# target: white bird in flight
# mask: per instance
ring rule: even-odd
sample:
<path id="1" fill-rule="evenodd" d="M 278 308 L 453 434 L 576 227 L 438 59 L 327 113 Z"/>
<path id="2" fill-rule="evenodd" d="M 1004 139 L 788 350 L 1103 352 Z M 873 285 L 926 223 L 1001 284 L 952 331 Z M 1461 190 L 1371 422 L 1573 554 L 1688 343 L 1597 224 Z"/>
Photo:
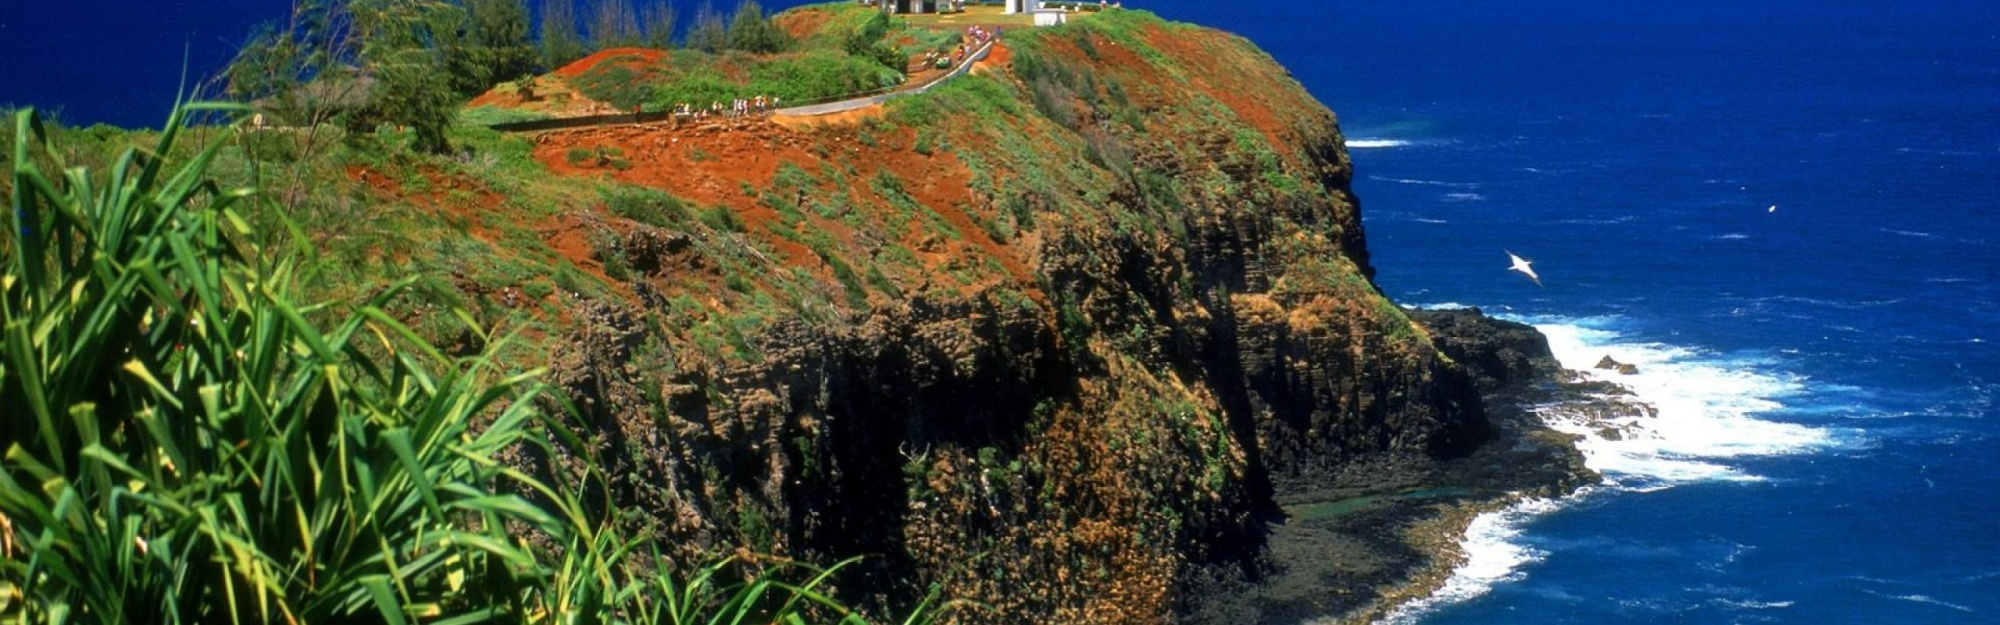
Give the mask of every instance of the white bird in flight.
<path id="1" fill-rule="evenodd" d="M 1504 249 L 1511 259 L 1511 265 L 1507 269 L 1520 272 L 1528 277 L 1539 287 L 1543 286 L 1539 279 L 1539 277 L 1531 267 L 1532 262 Z"/>

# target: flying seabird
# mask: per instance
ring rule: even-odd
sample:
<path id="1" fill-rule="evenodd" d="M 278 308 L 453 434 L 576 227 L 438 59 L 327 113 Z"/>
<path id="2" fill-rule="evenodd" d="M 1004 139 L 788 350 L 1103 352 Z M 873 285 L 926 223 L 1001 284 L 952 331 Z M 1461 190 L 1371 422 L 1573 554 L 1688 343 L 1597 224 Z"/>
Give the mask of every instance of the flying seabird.
<path id="1" fill-rule="evenodd" d="M 1503 248 L 1509 256 L 1511 260 L 1510 270 L 1521 272 L 1528 277 L 1539 287 L 1543 286 L 1534 270 L 1531 267 L 1532 262 L 1517 255 Z"/>

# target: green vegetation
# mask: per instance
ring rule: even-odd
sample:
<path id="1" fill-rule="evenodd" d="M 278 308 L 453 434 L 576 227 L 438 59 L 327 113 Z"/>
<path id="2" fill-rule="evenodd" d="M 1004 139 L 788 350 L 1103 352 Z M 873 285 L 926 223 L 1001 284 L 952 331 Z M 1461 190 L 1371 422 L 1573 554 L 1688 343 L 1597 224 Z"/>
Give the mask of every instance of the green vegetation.
<path id="1" fill-rule="evenodd" d="M 587 52 L 582 35 L 578 28 L 578 19 L 574 0 L 543 0 L 538 40 L 541 60 L 545 68 L 561 67 L 585 56 Z"/>
<path id="2" fill-rule="evenodd" d="M 571 81 L 577 89 L 594 100 L 609 103 L 621 110 L 627 110 L 646 101 L 650 91 L 649 86 L 659 80 L 637 55 L 622 55 L 604 59 Z"/>
<path id="3" fill-rule="evenodd" d="M 728 48 L 756 54 L 771 54 L 785 50 L 790 44 L 789 36 L 771 23 L 770 17 L 755 0 L 742 0 L 730 22 L 727 33 Z"/>
<path id="4" fill-rule="evenodd" d="M 393 310 L 418 281 L 401 280 L 355 306 L 298 302 L 302 252 L 293 247 L 265 248 L 247 216 L 272 200 L 256 188 L 223 186 L 211 173 L 227 143 L 210 142 L 191 153 L 181 149 L 188 115 L 243 111 L 224 104 L 180 108 L 149 149 L 126 148 L 105 171 L 71 167 L 32 111 L 14 115 L 8 186 L 16 209 L 1 240 L 0 327 L 7 348 L 0 360 L 0 438 L 7 445 L 0 477 L 0 618 L 12 622 L 320 623 L 356 619 L 369 622 L 608 621 L 644 623 L 864 622 L 821 590 L 845 562 L 825 570 L 802 565 L 759 566 L 724 558 L 696 568 L 685 582 L 655 570 L 660 546 L 595 516 L 584 497 L 601 478 L 587 457 L 581 473 L 532 474 L 500 460 L 512 452 L 555 444 L 585 450 L 559 413 L 543 413 L 537 372 L 505 371 L 496 356 L 508 343 L 456 308 L 442 314 L 483 346 L 467 358 L 444 354 Z M 924 622 L 938 614 L 927 600 L 907 622 Z"/>
<path id="5" fill-rule="evenodd" d="M 587 94 L 624 107 L 632 103 L 632 92 L 647 90 L 642 103 L 649 109 L 660 110 L 682 103 L 702 106 L 761 95 L 778 97 L 787 103 L 807 102 L 894 87 L 903 80 L 902 74 L 869 59 L 850 56 L 834 51 L 817 50 L 765 58 L 751 57 L 737 53 L 715 56 L 684 51 L 668 62 L 656 77 L 642 78 L 639 73 L 611 69 L 603 79 L 593 77 L 583 80 Z M 624 85 L 627 94 L 593 87 L 600 79 L 609 84 Z M 621 77 L 627 82 L 617 82 L 613 75 Z"/>
<path id="6" fill-rule="evenodd" d="M 418 150 L 442 153 L 450 148 L 445 132 L 463 99 L 495 85 L 529 73 L 534 65 L 526 34 L 528 15 L 520 0 L 468 0 L 462 3 L 421 0 L 296 0 L 290 20 L 282 27 L 269 24 L 251 38 L 225 72 L 226 92 L 237 101 L 254 102 L 280 124 L 308 126 L 334 122 L 358 136 L 382 124 L 412 128 Z"/>

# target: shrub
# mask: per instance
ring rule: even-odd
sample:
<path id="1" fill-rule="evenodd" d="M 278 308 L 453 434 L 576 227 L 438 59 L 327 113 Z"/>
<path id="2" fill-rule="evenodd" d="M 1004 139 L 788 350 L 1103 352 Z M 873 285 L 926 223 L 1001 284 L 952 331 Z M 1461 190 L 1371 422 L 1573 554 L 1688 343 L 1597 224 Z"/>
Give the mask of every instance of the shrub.
<path id="1" fill-rule="evenodd" d="M 699 219 L 702 223 L 717 231 L 730 232 L 745 232 L 745 226 L 738 216 L 727 206 L 718 205 L 701 211 Z"/>
<path id="2" fill-rule="evenodd" d="M 603 190 L 603 197 L 607 209 L 613 214 L 656 227 L 671 227 L 687 217 L 687 208 L 681 200 L 666 193 L 641 187 L 616 186 Z"/>
<path id="3" fill-rule="evenodd" d="M 69 614 L 103 622 L 327 621 L 364 614 L 395 622 L 419 612 L 467 615 L 504 609 L 539 565 L 503 530 L 509 522 L 558 529 L 556 518 L 506 490 L 541 486 L 492 462 L 495 453 L 532 440 L 534 386 L 526 377 L 497 377 L 490 359 L 448 359 L 382 308 L 405 284 L 396 285 L 324 329 L 307 320 L 321 307 L 293 303 L 294 255 L 267 261 L 237 242 L 249 232 L 236 207 L 260 197 L 247 190 L 223 192 L 205 176 L 213 145 L 174 172 L 160 159 L 130 149 L 118 160 L 107 182 L 122 193 L 95 194 L 87 171 L 73 170 L 53 181 L 26 159 L 30 147 L 47 147 L 37 119 L 30 111 L 15 117 L 14 218 L 0 308 L 7 348 L 0 365 L 0 410 L 9 451 L 0 478 L 0 508 L 21 540 L 0 561 L 0 582 L 24 596 L 23 619 L 61 621 Z M 220 106 L 189 106 L 175 113 L 151 154 L 170 155 L 185 114 Z"/>

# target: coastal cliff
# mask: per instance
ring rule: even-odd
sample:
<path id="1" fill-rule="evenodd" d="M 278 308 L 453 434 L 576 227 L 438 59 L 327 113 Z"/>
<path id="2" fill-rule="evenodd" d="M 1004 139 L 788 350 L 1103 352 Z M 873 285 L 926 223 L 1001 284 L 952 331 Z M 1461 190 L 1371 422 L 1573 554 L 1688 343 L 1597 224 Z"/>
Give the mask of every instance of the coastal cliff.
<path id="1" fill-rule="evenodd" d="M 486 136 L 479 149 L 533 159 L 517 171 L 483 166 L 478 158 L 349 166 L 346 178 L 376 201 L 438 216 L 472 253 L 431 253 L 459 243 L 424 243 L 407 261 L 448 280 L 438 288 L 477 304 L 483 315 L 542 318 L 549 333 L 531 338 L 578 418 L 579 443 L 520 463 L 554 473 L 592 461 L 606 470 L 600 512 L 679 547 L 664 557 L 681 567 L 722 551 L 757 561 L 863 559 L 843 576 L 841 593 L 866 606 L 912 605 L 934 589 L 971 606 L 950 618 L 979 623 L 1238 622 L 1370 612 L 1419 591 L 1450 568 L 1452 524 L 1517 492 L 1570 488 L 1582 473 L 1565 441 L 1540 436 L 1525 412 L 1495 413 L 1481 394 L 1532 384 L 1545 369 L 1512 361 L 1535 337 L 1483 342 L 1436 334 L 1376 289 L 1349 160 L 1335 116 L 1267 55 L 1242 38 L 1133 11 L 1104 11 L 1056 28 L 1010 30 L 974 71 L 918 95 L 827 118 L 729 118 Z M 777 18 L 803 40 L 840 26 L 842 9 L 815 6 Z M 1351 561 L 1312 552 L 1323 538 L 1360 532 Z M 554 279 L 521 276 L 520 266 L 547 266 Z"/>

